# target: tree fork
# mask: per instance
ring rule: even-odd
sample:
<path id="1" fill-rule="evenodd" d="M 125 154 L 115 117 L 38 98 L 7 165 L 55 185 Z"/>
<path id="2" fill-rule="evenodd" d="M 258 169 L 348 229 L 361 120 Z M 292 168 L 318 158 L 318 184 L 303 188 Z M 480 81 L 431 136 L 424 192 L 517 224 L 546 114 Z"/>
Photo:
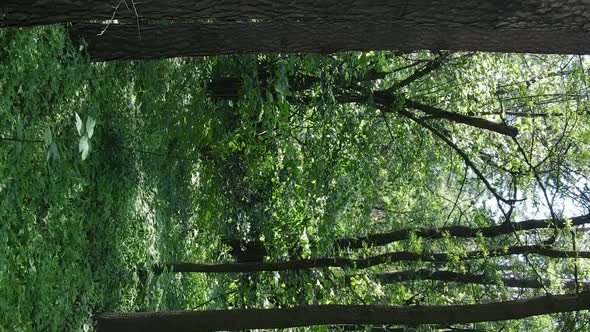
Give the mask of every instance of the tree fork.
<path id="1" fill-rule="evenodd" d="M 551 295 L 523 300 L 468 305 L 430 306 L 412 306 L 408 307 L 396 306 L 352 305 L 314 305 L 288 308 L 191 311 L 126 313 L 113 313 L 101 314 L 96 317 L 98 332 L 155 332 L 172 331 L 179 332 L 212 331 L 235 331 L 247 329 L 266 329 L 300 327 L 320 325 L 345 324 L 385 325 L 389 324 L 404 325 L 439 324 L 457 324 L 518 319 L 539 315 L 568 312 L 590 309 L 590 292 L 582 292 L 577 295 L 573 294 L 563 295 Z"/>

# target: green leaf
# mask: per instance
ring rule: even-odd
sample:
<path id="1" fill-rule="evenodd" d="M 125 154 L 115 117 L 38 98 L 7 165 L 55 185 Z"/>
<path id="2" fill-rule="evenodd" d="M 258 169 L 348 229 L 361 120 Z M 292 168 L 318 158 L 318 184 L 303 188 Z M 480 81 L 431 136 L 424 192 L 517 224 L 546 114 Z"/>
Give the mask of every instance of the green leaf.
<path id="1" fill-rule="evenodd" d="M 59 159 L 60 157 L 58 149 L 56 143 L 52 143 L 51 146 L 50 150 L 52 154 L 52 155 L 55 159 Z"/>
<path id="2" fill-rule="evenodd" d="M 59 159 L 59 154 L 58 150 L 57 145 L 56 143 L 51 143 L 49 148 L 47 152 L 47 155 L 46 160 L 49 161 L 52 157 L 55 159 Z"/>
<path id="3" fill-rule="evenodd" d="M 89 116 L 87 119 L 86 126 L 86 132 L 89 139 L 91 139 L 93 135 L 94 131 L 95 123 L 96 125 L 96 120 L 93 118 Z"/>
<path id="4" fill-rule="evenodd" d="M 88 150 L 89 146 L 88 139 L 89 138 L 85 135 L 81 137 L 79 144 L 79 152 L 84 153 L 84 151 Z"/>
<path id="5" fill-rule="evenodd" d="M 87 148 L 83 151 L 82 152 L 82 160 L 86 160 L 90 151 L 90 145 L 91 144 L 87 143 Z"/>
<path id="6" fill-rule="evenodd" d="M 46 145 L 50 145 L 53 141 L 51 129 L 48 127 L 47 127 L 44 132 L 44 141 Z"/>
<path id="7" fill-rule="evenodd" d="M 79 135 L 82 136 L 83 132 L 83 122 L 78 113 L 75 113 L 76 123 L 76 127 Z"/>

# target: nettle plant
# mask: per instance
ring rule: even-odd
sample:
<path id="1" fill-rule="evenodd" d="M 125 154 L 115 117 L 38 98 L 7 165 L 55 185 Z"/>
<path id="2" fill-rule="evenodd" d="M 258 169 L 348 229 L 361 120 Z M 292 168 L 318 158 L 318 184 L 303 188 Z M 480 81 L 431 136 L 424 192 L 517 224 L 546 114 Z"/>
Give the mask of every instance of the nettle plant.
<path id="1" fill-rule="evenodd" d="M 87 117 L 85 124 L 81 118 L 78 113 L 75 113 L 76 122 L 76 126 L 78 133 L 80 137 L 79 146 L 79 151 L 81 154 L 82 160 L 85 160 L 87 158 L 91 148 L 91 139 L 94 133 L 94 128 L 96 124 L 96 119 L 90 116 Z"/>

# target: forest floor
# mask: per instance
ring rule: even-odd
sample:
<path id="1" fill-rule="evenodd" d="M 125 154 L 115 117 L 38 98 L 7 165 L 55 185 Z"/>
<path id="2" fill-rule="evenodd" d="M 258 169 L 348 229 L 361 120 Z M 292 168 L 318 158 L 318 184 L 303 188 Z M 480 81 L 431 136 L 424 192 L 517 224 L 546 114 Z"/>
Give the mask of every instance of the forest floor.
<path id="1" fill-rule="evenodd" d="M 0 29 L 0 331 L 93 331 L 93 315 L 105 311 L 125 311 L 197 308 L 206 296 L 205 278 L 200 276 L 165 274 L 156 277 L 143 271 L 152 263 L 162 259 L 182 258 L 191 252 L 198 252 L 199 246 L 187 225 L 181 230 L 169 219 L 157 216 L 150 193 L 138 192 L 132 184 L 139 176 L 128 176 L 129 169 L 105 148 L 96 147 L 87 160 L 81 162 L 76 139 L 75 114 L 91 114 L 98 118 L 103 111 L 115 116 L 121 90 L 130 82 L 124 73 L 126 65 L 101 66 L 88 64 L 69 47 L 63 28 Z M 51 150 L 55 142 L 57 153 Z"/>

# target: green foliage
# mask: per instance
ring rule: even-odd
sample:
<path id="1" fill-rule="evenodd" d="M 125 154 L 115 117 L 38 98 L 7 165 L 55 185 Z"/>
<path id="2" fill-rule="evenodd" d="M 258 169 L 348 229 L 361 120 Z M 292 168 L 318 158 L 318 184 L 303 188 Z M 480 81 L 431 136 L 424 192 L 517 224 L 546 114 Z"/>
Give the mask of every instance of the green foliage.
<path id="1" fill-rule="evenodd" d="M 555 56 L 484 54 L 451 54 L 372 52 L 319 55 L 289 55 L 227 56 L 162 61 L 89 64 L 80 50 L 71 46 L 61 26 L 26 30 L 0 29 L 0 253 L 0 328 L 9 331 L 44 331 L 93 330 L 92 314 L 104 311 L 124 311 L 289 306 L 313 303 L 448 304 L 473 303 L 544 294 L 544 289 L 512 289 L 501 284 L 504 276 L 550 279 L 547 291 L 566 292 L 567 280 L 588 278 L 587 262 L 533 257 L 488 258 L 491 249 L 544 242 L 555 230 L 488 238 L 481 234 L 469 241 L 445 235 L 439 240 L 418 237 L 414 231 L 408 240 L 353 251 L 335 247 L 334 240 L 402 229 L 430 228 L 455 225 L 479 227 L 536 217 L 567 216 L 588 211 L 589 138 L 586 58 Z M 357 258 L 394 251 L 447 252 L 451 260 L 434 264 L 419 261 L 386 264 L 362 271 L 353 267 L 240 274 L 152 274 L 152 265 L 169 261 L 231 262 L 229 240 L 264 243 L 267 261 L 303 259 L 337 255 Z M 373 276 L 378 272 L 422 269 L 482 273 L 493 282 L 483 285 L 418 280 L 384 285 Z M 410 110 L 418 121 L 403 115 L 408 99 L 460 114 L 516 126 L 521 134 L 514 140 L 473 126 Z M 468 327 L 511 331 L 552 329 L 579 324 L 568 315 L 556 315 L 506 323 L 473 324 Z M 442 59 L 443 66 L 406 85 L 399 85 L 424 65 Z M 572 249 L 571 225 L 557 234 L 556 249 Z M 393 100 L 385 113 L 377 97 L 385 90 Z M 483 250 L 483 258 L 467 262 L 461 259 L 471 250 Z M 587 250 L 587 233 L 574 237 L 578 250 Z M 448 138 L 464 156 L 433 134 L 433 130 Z M 504 203 L 497 197 L 516 198 L 518 202 Z"/>

